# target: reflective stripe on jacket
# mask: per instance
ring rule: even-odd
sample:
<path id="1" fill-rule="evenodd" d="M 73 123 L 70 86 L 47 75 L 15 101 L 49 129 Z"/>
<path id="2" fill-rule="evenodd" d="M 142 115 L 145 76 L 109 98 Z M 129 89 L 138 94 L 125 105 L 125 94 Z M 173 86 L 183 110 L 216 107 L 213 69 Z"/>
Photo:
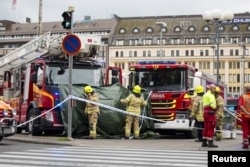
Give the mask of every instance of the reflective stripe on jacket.
<path id="1" fill-rule="evenodd" d="M 224 100 L 222 96 L 220 95 L 218 95 L 218 98 L 217 96 L 216 101 L 218 108 L 216 112 L 216 115 L 222 118 L 224 118 Z"/>

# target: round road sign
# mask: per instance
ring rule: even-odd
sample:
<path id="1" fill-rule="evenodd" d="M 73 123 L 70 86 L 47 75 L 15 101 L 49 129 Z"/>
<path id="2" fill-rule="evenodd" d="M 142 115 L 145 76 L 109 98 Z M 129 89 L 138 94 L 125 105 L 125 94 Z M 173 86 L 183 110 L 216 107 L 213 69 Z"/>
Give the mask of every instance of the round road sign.
<path id="1" fill-rule="evenodd" d="M 62 42 L 62 47 L 63 51 L 70 55 L 74 55 L 78 53 L 80 51 L 81 47 L 81 42 L 78 36 L 77 36 L 73 34 L 70 34 L 65 37 L 64 38 Z"/>

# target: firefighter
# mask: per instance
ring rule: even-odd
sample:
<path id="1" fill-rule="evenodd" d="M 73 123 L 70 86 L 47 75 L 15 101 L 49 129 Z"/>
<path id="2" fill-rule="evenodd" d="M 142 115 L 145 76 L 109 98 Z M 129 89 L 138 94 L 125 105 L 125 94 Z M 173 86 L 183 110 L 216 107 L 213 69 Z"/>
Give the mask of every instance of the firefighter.
<path id="1" fill-rule="evenodd" d="M 89 138 L 91 139 L 95 139 L 97 135 L 96 132 L 96 127 L 98 119 L 99 113 L 99 106 L 90 103 L 86 103 L 85 114 L 88 115 L 89 125 Z M 87 100 L 90 100 L 95 102 L 99 102 L 99 97 L 97 93 L 95 93 L 91 86 L 85 86 L 84 89 L 84 94 L 85 92 L 87 96 Z"/>
<path id="2" fill-rule="evenodd" d="M 217 107 L 216 116 L 216 129 L 215 136 L 216 136 L 215 140 L 217 141 L 221 141 L 222 137 L 222 129 L 224 117 L 224 100 L 222 96 L 220 95 L 221 91 L 219 87 L 217 86 L 215 90 L 215 95 Z"/>
<path id="3" fill-rule="evenodd" d="M 203 99 L 203 103 L 204 121 L 204 125 L 203 136 L 202 147 L 207 147 L 205 146 L 212 147 L 219 147 L 213 143 L 214 131 L 216 124 L 216 108 L 217 110 L 215 95 L 215 91 L 216 87 L 214 84 L 210 84 L 208 87 L 208 91 L 204 94 L 202 101 Z M 207 142 L 208 140 L 208 144 Z"/>
<path id="4" fill-rule="evenodd" d="M 199 85 L 195 88 L 195 92 L 197 96 L 194 97 L 193 100 L 191 114 L 191 118 L 194 118 L 195 120 L 195 126 L 197 129 L 197 140 L 196 138 L 195 142 L 202 142 L 202 134 L 204 126 L 203 109 L 202 101 L 202 97 L 204 94 L 204 87 Z"/>
<path id="5" fill-rule="evenodd" d="M 245 88 L 245 92 L 241 97 L 240 95 L 239 101 L 240 111 L 242 122 L 242 126 L 243 136 L 242 134 L 243 140 L 243 149 L 248 149 L 250 141 L 250 86 L 246 86 Z"/>
<path id="6" fill-rule="evenodd" d="M 127 108 L 127 112 L 130 112 L 134 114 L 140 115 L 141 113 L 141 106 L 146 106 L 147 104 L 147 102 L 141 96 L 141 87 L 138 85 L 137 85 L 133 87 L 133 93 L 126 97 L 125 99 L 121 99 L 120 102 L 128 105 Z M 134 137 L 135 139 L 139 139 L 140 132 L 139 123 L 140 118 L 139 116 L 127 115 L 126 114 L 126 118 L 125 123 L 126 121 L 125 128 L 125 138 L 128 139 L 129 139 L 130 136 L 132 123 L 133 123 L 133 127 Z"/>

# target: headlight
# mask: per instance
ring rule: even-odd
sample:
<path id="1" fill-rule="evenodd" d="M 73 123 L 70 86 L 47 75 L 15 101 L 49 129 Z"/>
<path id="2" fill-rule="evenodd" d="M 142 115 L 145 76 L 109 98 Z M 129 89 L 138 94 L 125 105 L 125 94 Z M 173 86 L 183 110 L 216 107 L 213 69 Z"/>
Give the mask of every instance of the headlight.
<path id="1" fill-rule="evenodd" d="M 13 117 L 15 117 L 17 113 L 16 110 L 17 109 L 12 109 L 12 113 Z"/>
<path id="2" fill-rule="evenodd" d="M 4 117 L 7 117 L 8 115 L 8 110 L 4 109 L 3 112 Z"/>

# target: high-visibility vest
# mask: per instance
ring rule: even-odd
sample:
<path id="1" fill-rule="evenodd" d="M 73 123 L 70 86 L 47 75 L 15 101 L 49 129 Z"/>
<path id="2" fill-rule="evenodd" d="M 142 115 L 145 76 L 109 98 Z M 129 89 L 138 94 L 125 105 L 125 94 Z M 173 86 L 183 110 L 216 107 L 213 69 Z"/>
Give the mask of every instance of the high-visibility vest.
<path id="1" fill-rule="evenodd" d="M 244 94 L 246 95 L 242 95 L 243 101 L 243 105 L 247 112 L 250 113 L 250 94 Z M 240 110 L 240 114 L 245 116 L 246 117 L 250 118 L 250 116 L 249 116 L 242 110 Z"/>
<path id="2" fill-rule="evenodd" d="M 216 106 L 217 108 L 216 104 L 216 100 L 214 94 L 212 94 L 212 93 L 209 89 L 203 96 L 203 106 L 204 112 L 209 111 L 216 111 Z"/>

